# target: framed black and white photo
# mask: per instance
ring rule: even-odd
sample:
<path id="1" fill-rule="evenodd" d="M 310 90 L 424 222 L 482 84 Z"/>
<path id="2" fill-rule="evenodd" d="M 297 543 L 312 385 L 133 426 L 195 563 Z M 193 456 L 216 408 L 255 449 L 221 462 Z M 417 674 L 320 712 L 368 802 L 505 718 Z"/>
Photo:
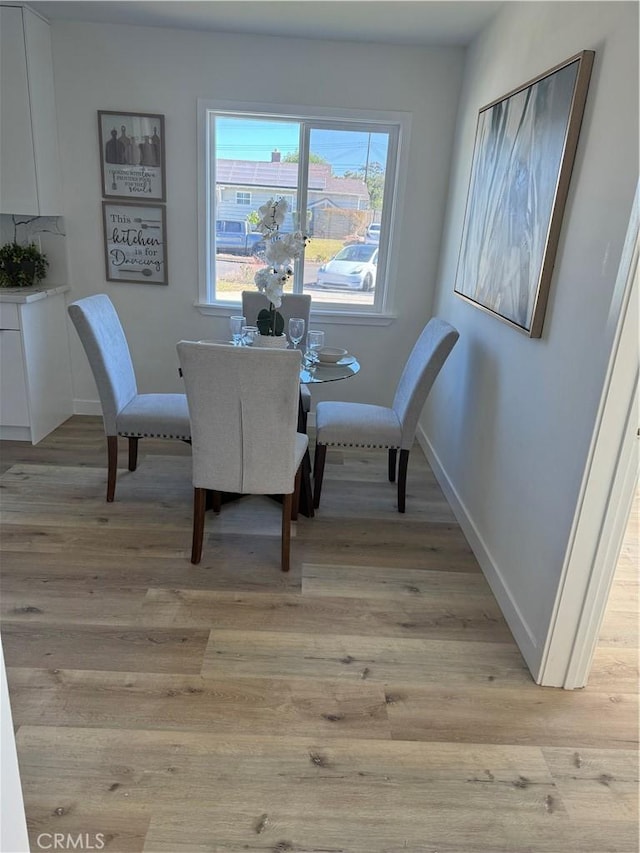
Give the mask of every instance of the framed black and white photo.
<path id="1" fill-rule="evenodd" d="M 145 201 L 165 201 L 165 161 L 164 116 L 159 114 L 148 114 L 108 111 L 98 111 L 98 115 L 102 192 L 104 198 L 137 199 Z"/>
<path id="2" fill-rule="evenodd" d="M 168 285 L 167 274 L 166 224 L 165 209 L 162 205 L 149 205 L 132 202 L 112 202 L 102 201 L 103 215 L 106 273 L 107 281 Z"/>
<path id="3" fill-rule="evenodd" d="M 562 221 L 595 52 L 585 50 L 481 109 L 479 113 L 469 188 L 455 286 L 456 294 L 532 337 L 540 338 Z"/>

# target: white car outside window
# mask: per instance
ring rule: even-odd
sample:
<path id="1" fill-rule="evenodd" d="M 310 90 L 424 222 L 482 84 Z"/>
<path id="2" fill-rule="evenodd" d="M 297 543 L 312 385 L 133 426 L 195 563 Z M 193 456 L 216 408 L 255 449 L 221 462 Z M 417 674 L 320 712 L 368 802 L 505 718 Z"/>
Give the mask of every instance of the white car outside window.
<path id="1" fill-rule="evenodd" d="M 374 290 L 375 284 L 378 256 L 378 246 L 363 244 L 353 244 L 345 247 L 336 254 L 333 259 L 322 265 L 317 271 L 317 285 L 321 287 L 343 287 L 360 290 L 366 292 Z"/>

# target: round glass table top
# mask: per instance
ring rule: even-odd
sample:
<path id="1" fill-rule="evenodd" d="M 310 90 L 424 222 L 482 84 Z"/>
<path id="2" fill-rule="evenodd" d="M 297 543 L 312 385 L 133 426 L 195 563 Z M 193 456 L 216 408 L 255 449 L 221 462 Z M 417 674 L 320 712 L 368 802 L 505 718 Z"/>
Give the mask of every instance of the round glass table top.
<path id="1" fill-rule="evenodd" d="M 314 368 L 310 369 L 303 363 L 300 373 L 300 382 L 304 384 L 315 384 L 345 379 L 357 374 L 360 369 L 360 364 L 354 356 L 348 356 L 335 363 L 328 363 L 318 362 Z"/>

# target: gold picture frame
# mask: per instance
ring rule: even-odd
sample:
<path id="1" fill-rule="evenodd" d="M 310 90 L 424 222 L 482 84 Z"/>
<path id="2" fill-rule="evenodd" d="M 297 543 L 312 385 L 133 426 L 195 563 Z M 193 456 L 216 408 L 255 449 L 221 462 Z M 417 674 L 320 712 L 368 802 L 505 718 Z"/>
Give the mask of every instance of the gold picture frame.
<path id="1" fill-rule="evenodd" d="M 564 210 L 582 121 L 594 56 L 594 51 L 584 50 L 479 110 L 471 172 L 454 292 L 463 299 L 533 338 L 541 336 Z"/>

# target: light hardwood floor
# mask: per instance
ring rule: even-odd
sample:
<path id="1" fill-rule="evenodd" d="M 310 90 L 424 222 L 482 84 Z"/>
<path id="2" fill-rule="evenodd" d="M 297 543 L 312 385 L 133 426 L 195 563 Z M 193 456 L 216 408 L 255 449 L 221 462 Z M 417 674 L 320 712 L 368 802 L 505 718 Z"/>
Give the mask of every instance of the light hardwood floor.
<path id="1" fill-rule="evenodd" d="M 189 447 L 177 442 L 141 441 L 138 472 L 119 471 L 115 504 L 105 504 L 105 442 L 99 419 L 74 417 L 36 447 L 6 442 L 2 444 L 2 629 L 32 851 L 52 841 L 41 833 L 65 833 L 113 853 L 241 853 L 544 853 L 633 853 L 638 850 L 637 664 L 638 644 L 638 510 L 635 506 L 589 687 L 572 693 L 534 685 L 482 574 L 418 446 L 410 461 L 406 516 L 396 513 L 394 487 L 386 481 L 386 456 L 380 453 L 328 453 L 322 505 L 315 519 L 301 518 L 294 526 L 291 573 L 279 571 L 280 508 L 267 498 L 251 497 L 226 506 L 217 518 L 207 514 L 203 563 L 190 565 L 191 491 Z"/>

